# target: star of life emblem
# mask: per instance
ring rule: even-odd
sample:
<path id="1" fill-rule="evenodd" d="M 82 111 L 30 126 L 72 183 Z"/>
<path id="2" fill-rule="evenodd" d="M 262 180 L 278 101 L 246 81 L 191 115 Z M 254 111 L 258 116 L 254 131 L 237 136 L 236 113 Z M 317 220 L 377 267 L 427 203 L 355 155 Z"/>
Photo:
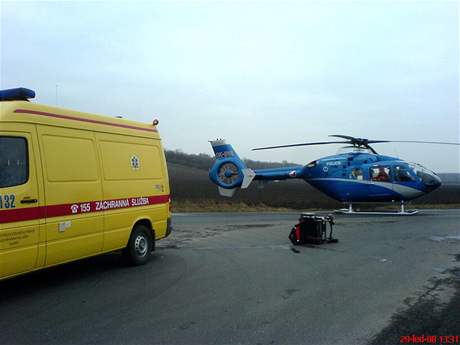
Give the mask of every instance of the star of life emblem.
<path id="1" fill-rule="evenodd" d="M 131 167 L 134 169 L 139 169 L 140 165 L 140 161 L 139 157 L 138 157 L 135 155 L 134 154 L 131 158 Z"/>

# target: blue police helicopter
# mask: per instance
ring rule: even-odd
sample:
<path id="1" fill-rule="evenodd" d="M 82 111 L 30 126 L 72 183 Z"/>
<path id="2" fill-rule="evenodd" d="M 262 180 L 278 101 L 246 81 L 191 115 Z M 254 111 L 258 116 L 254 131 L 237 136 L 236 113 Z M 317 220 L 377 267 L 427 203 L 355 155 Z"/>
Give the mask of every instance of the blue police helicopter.
<path id="1" fill-rule="evenodd" d="M 219 193 L 223 196 L 232 197 L 237 188 L 247 189 L 253 180 L 266 181 L 275 181 L 291 179 L 302 179 L 334 199 L 348 204 L 348 208 L 339 211 L 346 214 L 359 213 L 353 210 L 352 203 L 383 202 L 400 202 L 401 208 L 397 214 L 402 215 L 416 214 L 417 210 L 405 211 L 404 203 L 433 191 L 441 186 L 441 179 L 436 173 L 416 163 L 408 163 L 398 158 L 378 154 L 369 144 L 394 142 L 454 145 L 460 145 L 460 143 L 444 142 L 416 141 L 372 140 L 342 135 L 329 135 L 342 140 L 338 141 L 313 142 L 254 148 L 253 150 L 262 150 L 301 146 L 335 144 L 347 144 L 340 153 L 315 160 L 304 166 L 299 166 L 253 170 L 247 167 L 234 150 L 225 140 L 221 139 L 210 141 L 215 154 L 215 162 L 209 173 L 209 177 L 218 187 Z"/>

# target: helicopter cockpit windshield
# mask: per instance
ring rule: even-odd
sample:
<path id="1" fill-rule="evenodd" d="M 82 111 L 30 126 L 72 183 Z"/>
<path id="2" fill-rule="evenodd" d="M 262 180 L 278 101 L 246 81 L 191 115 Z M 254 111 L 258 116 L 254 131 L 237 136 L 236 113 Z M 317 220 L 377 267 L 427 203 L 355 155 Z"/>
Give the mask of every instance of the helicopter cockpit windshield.
<path id="1" fill-rule="evenodd" d="M 440 186 L 441 182 L 441 180 L 436 173 L 426 168 L 419 164 L 415 163 L 409 163 L 409 166 L 413 169 L 415 173 L 422 181 L 425 185 L 425 186 L 430 187 L 436 188 Z"/>
<path id="2" fill-rule="evenodd" d="M 341 147 L 337 150 L 336 154 L 356 153 L 364 153 L 373 154 L 373 153 L 370 149 L 362 147 L 352 146 L 344 146 L 346 147 Z"/>

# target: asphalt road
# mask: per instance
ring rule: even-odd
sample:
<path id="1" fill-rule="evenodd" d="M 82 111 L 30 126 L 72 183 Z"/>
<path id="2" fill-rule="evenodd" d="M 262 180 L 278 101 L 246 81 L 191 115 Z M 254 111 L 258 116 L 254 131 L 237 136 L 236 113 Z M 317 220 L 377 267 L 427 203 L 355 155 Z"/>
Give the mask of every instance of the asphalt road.
<path id="1" fill-rule="evenodd" d="M 457 298 L 460 278 L 460 210 L 428 210 L 416 216 L 406 217 L 386 217 L 342 216 L 336 218 L 335 234 L 341 242 L 317 246 L 293 247 L 287 239 L 288 233 L 298 217 L 298 213 L 236 214 L 176 214 L 173 218 L 175 231 L 168 239 L 158 242 L 154 258 L 149 264 L 138 267 L 125 266 L 117 253 L 97 257 L 26 275 L 0 283 L 0 344 L 318 344 L 396 344 L 405 333 L 427 331 L 425 323 L 432 322 L 445 328 L 429 328 L 430 332 L 459 332 L 460 307 L 451 303 Z"/>

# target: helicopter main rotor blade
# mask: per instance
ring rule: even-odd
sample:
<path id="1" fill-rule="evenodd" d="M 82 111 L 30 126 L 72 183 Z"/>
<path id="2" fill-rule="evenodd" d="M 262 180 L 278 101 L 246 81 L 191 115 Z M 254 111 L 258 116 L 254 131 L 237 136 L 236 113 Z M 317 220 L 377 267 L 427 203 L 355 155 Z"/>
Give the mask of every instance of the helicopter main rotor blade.
<path id="1" fill-rule="evenodd" d="M 264 147 L 261 147 L 252 149 L 253 151 L 292 147 L 303 146 L 319 145 L 334 144 L 350 144 L 356 147 L 364 147 L 368 149 L 375 154 L 378 153 L 368 144 L 384 143 L 388 143 L 392 142 L 399 143 L 414 143 L 431 144 L 454 145 L 460 145 L 460 143 L 446 142 L 424 141 L 400 140 L 371 140 L 363 138 L 358 138 L 350 136 L 344 135 L 328 135 L 331 137 L 335 137 L 344 139 L 347 141 L 339 141 L 317 142 L 312 142 L 293 144 Z"/>
<path id="2" fill-rule="evenodd" d="M 351 143 L 359 145 L 364 145 L 374 143 L 379 143 L 390 142 L 387 140 L 371 140 L 364 138 L 359 138 L 343 135 L 328 135 L 331 137 L 336 137 L 346 139 L 350 141 Z"/>
<path id="3" fill-rule="evenodd" d="M 349 144 L 349 141 L 334 141 L 330 142 L 321 142 L 301 143 L 296 144 L 282 145 L 277 146 L 261 147 L 252 149 L 252 151 L 261 150 L 273 149 L 280 148 L 292 147 L 301 146 L 320 145 L 331 144 Z"/>
<path id="4" fill-rule="evenodd" d="M 346 139 L 353 143 L 361 144 L 366 145 L 364 144 L 385 143 L 393 142 L 404 143 L 419 143 L 434 144 L 455 145 L 460 145 L 460 143 L 447 142 L 427 141 L 423 141 L 401 140 L 373 140 L 362 138 L 358 138 L 350 136 L 344 135 L 328 135 L 331 137 L 336 137 Z"/>
<path id="5" fill-rule="evenodd" d="M 329 137 L 336 137 L 345 139 L 353 141 L 357 139 L 357 138 L 351 136 L 343 135 L 329 135 Z"/>
<path id="6" fill-rule="evenodd" d="M 460 143 L 449 142 L 445 142 L 427 141 L 420 141 L 402 140 L 390 140 L 386 141 L 369 141 L 369 143 L 377 143 L 386 142 L 405 143 L 413 143 L 432 144 L 451 145 L 460 145 Z"/>
<path id="7" fill-rule="evenodd" d="M 367 143 L 369 144 L 373 143 L 371 144 L 376 143 L 386 143 L 391 142 L 393 141 L 385 140 L 368 140 Z"/>

